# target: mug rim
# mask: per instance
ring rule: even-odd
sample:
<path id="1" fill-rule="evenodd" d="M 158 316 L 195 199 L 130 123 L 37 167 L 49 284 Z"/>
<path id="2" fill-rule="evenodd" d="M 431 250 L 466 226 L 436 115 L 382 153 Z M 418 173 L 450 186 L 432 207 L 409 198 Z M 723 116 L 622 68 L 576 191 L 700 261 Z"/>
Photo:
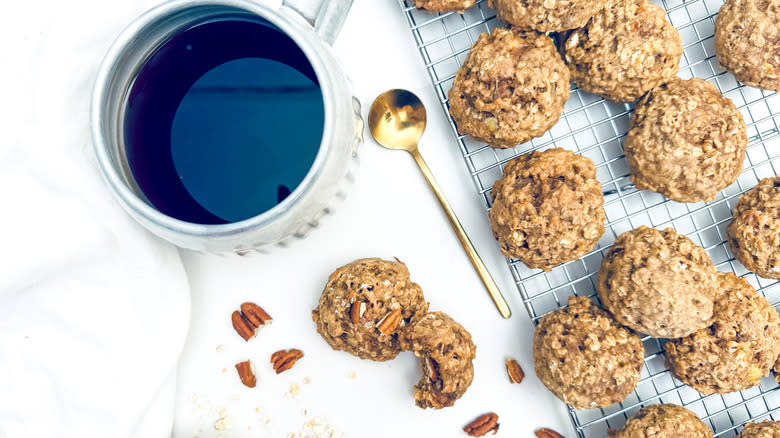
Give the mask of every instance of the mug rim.
<path id="1" fill-rule="evenodd" d="M 240 9 L 270 22 L 291 39 L 301 50 L 312 67 L 319 82 L 326 78 L 328 72 L 314 47 L 304 36 L 303 22 L 287 22 L 280 11 L 250 0 L 171 0 L 146 11 L 140 15 L 121 31 L 104 57 L 97 74 L 91 102 L 90 121 L 93 144 L 99 167 L 109 186 L 124 206 L 156 225 L 180 233 L 193 236 L 227 236 L 267 225 L 282 215 L 310 189 L 313 181 L 322 171 L 330 144 L 324 140 L 330 137 L 335 129 L 332 111 L 328 111 L 335 103 L 335 92 L 332 87 L 319 87 L 323 100 L 324 115 L 322 136 L 315 159 L 304 177 L 292 192 L 281 202 L 257 215 L 238 221 L 221 224 L 203 224 L 185 221 L 163 213 L 143 199 L 135 192 L 113 164 L 107 140 L 103 134 L 103 105 L 107 98 L 115 66 L 122 62 L 123 53 L 133 42 L 136 36 L 148 26 L 155 24 L 156 20 L 192 8 L 218 6 Z"/>

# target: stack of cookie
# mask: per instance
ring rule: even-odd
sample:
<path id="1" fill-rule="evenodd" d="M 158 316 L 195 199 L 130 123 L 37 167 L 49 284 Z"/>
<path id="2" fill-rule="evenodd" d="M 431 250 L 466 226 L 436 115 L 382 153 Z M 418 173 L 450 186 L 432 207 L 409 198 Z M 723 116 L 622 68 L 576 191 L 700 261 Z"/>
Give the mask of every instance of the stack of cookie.
<path id="1" fill-rule="evenodd" d="M 386 361 L 395 358 L 402 350 L 411 351 L 420 358 L 423 376 L 415 387 L 415 403 L 422 408 L 441 408 L 450 406 L 466 392 L 474 377 L 473 363 L 476 348 L 468 331 L 444 312 L 428 312 L 428 304 L 419 285 L 411 281 L 409 272 L 405 264 L 399 261 L 386 261 L 375 257 L 357 260 L 339 268 L 330 276 L 320 298 L 318 307 L 311 313 L 318 332 L 334 350 L 342 350 L 361 358 L 377 361 Z"/>
<path id="2" fill-rule="evenodd" d="M 637 333 L 670 340 L 665 344 L 667 366 L 675 377 L 704 394 L 725 393 L 743 390 L 759 384 L 761 379 L 771 373 L 780 354 L 780 317 L 774 307 L 746 281 L 731 273 L 717 272 L 705 250 L 670 228 L 662 231 L 643 226 L 620 235 L 602 262 L 597 281 L 598 296 L 606 311 L 600 309 L 587 298 L 572 297 L 567 308 L 557 310 L 543 317 L 537 327 L 534 342 L 534 362 L 539 379 L 562 400 L 576 408 L 603 407 L 623 400 L 638 384 L 643 357 L 641 341 Z"/>

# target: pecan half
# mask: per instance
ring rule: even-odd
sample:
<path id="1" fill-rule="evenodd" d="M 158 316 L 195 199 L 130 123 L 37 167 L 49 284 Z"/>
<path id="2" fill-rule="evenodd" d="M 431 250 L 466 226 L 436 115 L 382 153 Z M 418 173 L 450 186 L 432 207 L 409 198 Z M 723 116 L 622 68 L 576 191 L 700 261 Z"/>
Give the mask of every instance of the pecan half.
<path id="1" fill-rule="evenodd" d="M 237 333 L 246 341 L 256 336 L 258 329 L 272 322 L 272 318 L 259 305 L 249 302 L 240 305 L 240 311 L 234 311 L 231 317 L 232 324 Z"/>
<path id="2" fill-rule="evenodd" d="M 490 432 L 496 434 L 499 428 L 498 418 L 497 414 L 492 412 L 481 415 L 470 423 L 463 427 L 464 432 L 468 435 L 474 437 L 479 437 L 485 435 Z"/>
<path id="3" fill-rule="evenodd" d="M 541 428 L 536 430 L 535 429 L 534 434 L 539 438 L 562 438 L 564 437 L 557 432 L 551 429 L 547 428 Z"/>
<path id="4" fill-rule="evenodd" d="M 293 366 L 299 359 L 303 357 L 303 352 L 298 349 L 291 349 L 287 350 L 280 350 L 272 354 L 270 361 L 276 374 L 279 374 L 293 367 Z"/>
<path id="5" fill-rule="evenodd" d="M 392 311 L 388 313 L 385 317 L 380 320 L 376 327 L 382 334 L 386 335 L 390 335 L 399 327 L 401 320 L 402 315 L 400 308 L 397 308 Z"/>
<path id="6" fill-rule="evenodd" d="M 514 359 L 506 359 L 506 367 L 510 383 L 521 383 L 525 376 L 523 371 L 518 362 Z"/>
<path id="7" fill-rule="evenodd" d="M 250 360 L 246 360 L 235 365 L 237 371 L 242 383 L 246 386 L 253 389 L 256 385 L 256 375 L 254 370 L 254 366 Z"/>
<path id="8" fill-rule="evenodd" d="M 425 359 L 426 373 L 429 378 L 433 383 L 439 380 L 440 376 L 439 369 L 438 371 L 439 365 L 429 355 Z"/>
<path id="9" fill-rule="evenodd" d="M 353 324 L 359 324 L 366 310 L 367 306 L 365 302 L 353 302 L 351 305 L 351 320 Z"/>

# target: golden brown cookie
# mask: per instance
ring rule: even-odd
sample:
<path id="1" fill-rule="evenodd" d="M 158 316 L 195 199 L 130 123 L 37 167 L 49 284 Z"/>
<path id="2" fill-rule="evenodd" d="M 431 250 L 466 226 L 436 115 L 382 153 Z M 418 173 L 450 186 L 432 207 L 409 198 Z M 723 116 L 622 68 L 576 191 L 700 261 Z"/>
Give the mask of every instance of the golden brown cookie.
<path id="1" fill-rule="evenodd" d="M 669 82 L 653 89 L 640 99 L 630 120 L 630 127 L 624 146 L 625 153 L 630 169 L 632 182 L 641 190 L 652 190 L 680 202 L 712 201 L 719 191 L 732 184 L 741 172 L 747 145 L 746 128 L 741 114 L 731 100 L 723 96 L 712 84 L 697 78 L 686 80 L 675 78 Z"/>
<path id="2" fill-rule="evenodd" d="M 559 309 L 542 317 L 536 328 L 533 344 L 534 365 L 536 374 L 542 383 L 557 397 L 577 409 L 587 409 L 606 406 L 621 401 L 634 390 L 639 381 L 644 352 L 641 339 L 631 331 L 618 325 L 607 313 L 599 308 L 587 297 L 569 297 L 569 307 Z"/>
<path id="3" fill-rule="evenodd" d="M 477 141 L 484 142 L 495 148 L 509 148 L 542 135 L 556 123 L 569 96 L 569 72 L 556 49 L 552 39 L 542 34 L 495 27 L 490 34 L 484 32 L 471 48 L 463 64 L 458 71 L 449 94 L 449 110 L 461 134 L 467 134 Z"/>
<path id="4" fill-rule="evenodd" d="M 646 0 L 615 0 L 590 19 L 584 27 L 571 32 L 562 46 L 565 60 L 570 70 L 572 80 L 581 88 L 615 102 L 628 102 L 636 100 L 651 89 L 667 81 L 676 74 L 683 51 L 679 32 L 667 21 L 664 9 Z"/>
<path id="5" fill-rule="evenodd" d="M 506 256 L 521 259 L 528 267 L 549 270 L 562 263 L 577 259 L 593 249 L 604 231 L 605 217 L 601 184 L 595 179 L 596 170 L 592 160 L 564 149 L 557 148 L 524 154 L 508 162 L 504 168 L 503 177 L 494 184 L 492 191 L 493 203 L 489 215 L 493 233 L 500 245 L 502 253 Z"/>
<path id="6" fill-rule="evenodd" d="M 584 26 L 591 17 L 607 4 L 607 0 L 487 0 L 487 6 L 496 9 L 498 18 L 519 28 L 536 30 L 540 32 L 559 32 Z"/>
<path id="7" fill-rule="evenodd" d="M 643 226 L 620 235 L 602 262 L 598 275 L 597 288 L 599 298 L 604 306 L 618 322 L 635 330 L 655 337 L 668 338 L 681 337 L 708 326 L 713 312 L 713 304 L 718 284 L 714 265 L 705 251 L 686 237 L 669 228 L 662 231 Z"/>
<path id="8" fill-rule="evenodd" d="M 616 433 L 612 438 L 713 438 L 712 430 L 705 424 L 692 412 L 680 406 L 669 404 L 655 404 L 641 409 L 632 417 L 628 419 L 624 428 Z"/>
<path id="9" fill-rule="evenodd" d="M 776 91 L 780 91 L 780 0 L 727 0 L 719 10 L 715 23 L 714 40 L 715 52 L 721 65 L 743 83 L 752 86 Z"/>
<path id="10" fill-rule="evenodd" d="M 462 13 L 467 9 L 473 6 L 476 2 L 476 0 L 415 0 L 415 7 L 423 9 L 433 12 L 457 12 Z"/>
<path id="11" fill-rule="evenodd" d="M 718 287 L 719 295 L 715 302 L 712 321 L 709 327 L 701 329 L 686 337 L 669 341 L 665 345 L 667 366 L 676 378 L 704 394 L 735 392 L 758 385 L 762 377 L 768 376 L 780 352 L 780 318 L 775 308 L 746 281 L 731 273 L 720 273 Z"/>
<path id="12" fill-rule="evenodd" d="M 383 361 L 395 358 L 402 349 L 397 335 L 411 323 L 415 322 L 425 314 L 428 306 L 419 285 L 411 281 L 407 266 L 400 262 L 387 261 L 377 258 L 358 259 L 337 269 L 329 278 L 320 298 L 318 307 L 312 313 L 318 331 L 333 349 L 345 351 L 364 359 Z"/>
<path id="13" fill-rule="evenodd" d="M 765 421 L 756 423 L 752 422 L 747 424 L 737 437 L 740 438 L 780 438 L 780 422 L 774 421 Z"/>
<path id="14" fill-rule="evenodd" d="M 421 408 L 431 408 L 438 409 L 451 406 L 464 394 L 472 382 L 474 374 L 473 363 L 476 353 L 476 348 L 468 331 L 444 312 L 430 312 L 404 332 L 401 338 L 403 349 L 411 351 L 420 359 L 423 377 L 415 386 L 415 404 Z"/>
<path id="15" fill-rule="evenodd" d="M 737 259 L 748 269 L 765 278 L 780 279 L 780 175 L 773 178 L 764 178 L 752 189 L 741 196 L 734 210 L 733 218 L 727 229 L 729 247 Z"/>

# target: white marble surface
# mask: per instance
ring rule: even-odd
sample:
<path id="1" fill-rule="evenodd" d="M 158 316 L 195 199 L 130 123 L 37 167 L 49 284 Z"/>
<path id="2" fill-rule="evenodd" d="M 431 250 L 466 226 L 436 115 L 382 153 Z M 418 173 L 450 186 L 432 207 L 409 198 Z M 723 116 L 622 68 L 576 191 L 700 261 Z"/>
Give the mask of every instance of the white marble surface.
<path id="1" fill-rule="evenodd" d="M 315 416 L 351 437 L 464 436 L 461 427 L 476 416 L 492 410 L 500 415 L 500 437 L 531 437 L 533 429 L 550 426 L 571 438 L 575 437 L 563 404 L 546 391 L 534 375 L 531 354 L 532 326 L 491 233 L 484 212 L 396 0 L 356 0 L 335 47 L 353 81 L 355 93 L 364 104 L 364 115 L 374 96 L 389 88 L 408 88 L 420 96 L 428 109 L 429 123 L 420 148 L 465 227 L 509 301 L 514 314 L 510 320 L 501 320 L 412 160 L 405 153 L 385 150 L 368 138 L 361 151 L 361 174 L 347 201 L 306 240 L 270 256 L 240 259 L 181 252 L 192 288 L 191 329 L 181 362 L 173 437 L 286 437 Z M 332 351 L 315 331 L 310 313 L 331 270 L 354 259 L 368 256 L 399 257 L 409 265 L 413 279 L 422 286 L 432 309 L 448 312 L 471 332 L 478 348 L 473 386 L 453 407 L 438 411 L 415 408 L 412 387 L 419 377 L 418 363 L 411 353 L 402 353 L 395 361 L 380 363 L 361 360 L 345 353 Z M 229 314 L 243 301 L 259 302 L 275 318 L 274 323 L 248 344 L 239 338 L 230 327 Z M 276 376 L 267 361 L 273 350 L 292 347 L 302 348 L 306 355 L 291 371 Z M 259 382 L 255 390 L 242 387 L 232 365 L 248 358 L 257 364 Z M 517 358 L 528 376 L 521 385 L 508 384 L 503 361 L 509 356 Z M 232 422 L 231 430 L 214 430 L 220 407 Z M 284 397 L 293 381 L 301 387 L 295 398 Z"/>

